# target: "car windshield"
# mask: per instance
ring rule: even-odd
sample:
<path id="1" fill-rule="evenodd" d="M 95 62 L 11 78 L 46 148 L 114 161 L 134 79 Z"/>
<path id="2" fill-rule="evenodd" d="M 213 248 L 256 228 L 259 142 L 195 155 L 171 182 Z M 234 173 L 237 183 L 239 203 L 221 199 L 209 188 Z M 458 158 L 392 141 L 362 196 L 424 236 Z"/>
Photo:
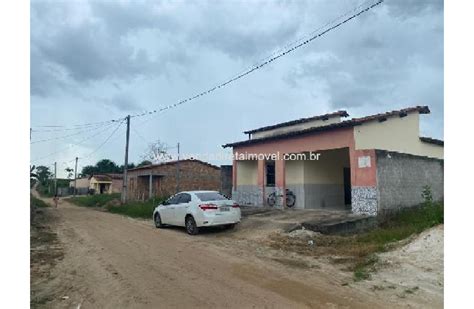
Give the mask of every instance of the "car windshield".
<path id="1" fill-rule="evenodd" d="M 227 198 L 217 192 L 204 192 L 200 193 L 196 193 L 196 196 L 202 201 L 212 201 L 227 200 Z"/>

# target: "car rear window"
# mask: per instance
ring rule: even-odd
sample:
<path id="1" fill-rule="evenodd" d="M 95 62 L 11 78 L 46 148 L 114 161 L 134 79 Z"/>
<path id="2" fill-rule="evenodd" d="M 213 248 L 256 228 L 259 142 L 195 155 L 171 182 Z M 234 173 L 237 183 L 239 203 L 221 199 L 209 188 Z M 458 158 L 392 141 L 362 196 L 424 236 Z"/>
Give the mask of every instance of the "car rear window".
<path id="1" fill-rule="evenodd" d="M 196 196 L 202 201 L 214 201 L 223 200 L 227 200 L 227 198 L 217 192 L 205 192 L 203 193 L 196 193 Z"/>

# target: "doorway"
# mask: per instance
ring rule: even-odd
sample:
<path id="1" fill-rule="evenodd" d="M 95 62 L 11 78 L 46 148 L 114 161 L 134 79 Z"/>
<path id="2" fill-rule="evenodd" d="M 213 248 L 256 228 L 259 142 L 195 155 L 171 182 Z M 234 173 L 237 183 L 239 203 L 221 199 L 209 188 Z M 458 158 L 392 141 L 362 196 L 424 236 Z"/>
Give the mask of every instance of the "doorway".
<path id="1" fill-rule="evenodd" d="M 350 206 L 351 204 L 351 177 L 350 168 L 344 167 L 343 170 L 343 175 L 344 195 L 344 202 L 346 206 Z"/>

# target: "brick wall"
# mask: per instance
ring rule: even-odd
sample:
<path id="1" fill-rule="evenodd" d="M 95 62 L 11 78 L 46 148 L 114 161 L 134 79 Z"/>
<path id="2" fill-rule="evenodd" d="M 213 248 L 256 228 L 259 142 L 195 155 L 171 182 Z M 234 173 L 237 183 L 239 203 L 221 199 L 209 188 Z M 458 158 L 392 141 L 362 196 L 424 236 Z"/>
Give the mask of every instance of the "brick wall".
<path id="1" fill-rule="evenodd" d="M 399 208 L 413 206 L 419 204 L 423 201 L 421 194 L 424 186 L 429 185 L 432 191 L 434 200 L 442 200 L 444 193 L 443 189 L 444 181 L 444 160 L 380 150 L 376 150 L 377 170 L 377 182 L 379 205 L 379 213 L 383 213 L 390 212 Z"/>
<path id="2" fill-rule="evenodd" d="M 128 174 L 129 199 L 136 200 L 140 200 L 149 198 L 149 176 L 151 170 L 153 177 L 152 187 L 153 195 L 160 197 L 175 194 L 177 189 L 177 164 L 174 162 L 158 165 L 154 165 L 153 167 L 130 170 Z M 220 168 L 197 160 L 187 160 L 179 162 L 179 191 L 202 190 L 211 190 L 220 191 L 221 187 L 221 183 L 220 179 L 221 175 Z"/>

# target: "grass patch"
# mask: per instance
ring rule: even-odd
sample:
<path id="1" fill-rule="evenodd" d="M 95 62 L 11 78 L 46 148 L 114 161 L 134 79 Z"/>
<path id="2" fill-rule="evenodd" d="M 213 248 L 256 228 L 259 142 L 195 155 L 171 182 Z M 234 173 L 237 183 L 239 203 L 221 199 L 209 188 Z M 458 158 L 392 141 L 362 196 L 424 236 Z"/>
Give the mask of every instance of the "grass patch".
<path id="1" fill-rule="evenodd" d="M 109 212 L 123 215 L 135 218 L 147 218 L 147 219 L 151 218 L 155 207 L 165 199 L 156 199 L 151 199 L 147 201 L 143 202 L 129 202 L 125 204 L 121 205 L 107 205 L 106 208 Z"/>
<path id="2" fill-rule="evenodd" d="M 270 235 L 270 247 L 279 250 L 291 251 L 300 254 L 314 256 L 326 256 L 336 263 L 348 265 L 348 269 L 354 272 L 354 280 L 358 281 L 365 280 L 370 278 L 370 273 L 375 271 L 377 266 L 378 260 L 375 254 L 387 250 L 399 241 L 406 239 L 427 229 L 444 222 L 444 209 L 442 203 L 426 203 L 418 207 L 404 209 L 396 214 L 389 217 L 376 228 L 370 231 L 360 234 L 344 236 L 330 235 L 318 235 L 313 238 L 315 245 L 309 247 L 307 238 L 292 238 L 285 234 L 277 234 Z"/>
<path id="3" fill-rule="evenodd" d="M 50 205 L 42 200 L 35 197 L 31 194 L 30 195 L 30 204 L 35 206 L 36 207 L 41 208 L 50 207 Z"/>
<path id="4" fill-rule="evenodd" d="M 120 199 L 120 193 L 115 193 L 111 194 L 99 194 L 83 196 L 79 196 L 67 198 L 67 201 L 79 206 L 90 207 L 101 207 L 105 206 L 109 203 L 114 200 Z"/>
<path id="5" fill-rule="evenodd" d="M 119 214 L 135 218 L 151 218 L 155 207 L 166 199 L 164 198 L 157 198 L 148 200 L 144 202 L 138 201 L 131 201 L 122 205 L 120 202 L 120 193 L 115 194 L 100 194 L 67 198 L 67 200 L 75 205 L 87 207 L 101 207 L 112 213 Z"/>

